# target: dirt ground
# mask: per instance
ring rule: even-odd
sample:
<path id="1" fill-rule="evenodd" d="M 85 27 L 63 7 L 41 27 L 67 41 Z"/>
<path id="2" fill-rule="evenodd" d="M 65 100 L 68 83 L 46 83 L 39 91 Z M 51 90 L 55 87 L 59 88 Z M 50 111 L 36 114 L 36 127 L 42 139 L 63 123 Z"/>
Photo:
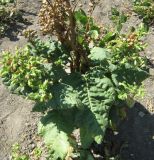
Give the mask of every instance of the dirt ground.
<path id="1" fill-rule="evenodd" d="M 150 69 L 151 77 L 145 81 L 146 91 L 145 97 L 137 101 L 139 101 L 129 112 L 128 119 L 122 122 L 117 139 L 122 142 L 122 146 L 120 152 L 122 160 L 154 160 L 154 115 L 153 117 L 154 110 L 154 71 L 153 67 L 154 63 L 154 28 L 151 27 L 150 32 L 146 37 L 145 40 L 148 44 L 146 51 L 146 55 L 150 60 L 152 64 Z M 35 147 L 35 139 L 37 124 L 36 122 L 41 115 L 37 113 L 33 113 L 32 110 L 34 103 L 30 101 L 16 95 L 11 94 L 4 85 L 0 81 L 0 160 L 5 160 L 10 159 L 10 150 L 12 145 L 16 142 L 21 142 L 23 145 L 23 151 L 27 152 L 31 152 Z M 41 4 L 41 0 L 18 0 L 18 7 L 22 12 L 25 18 L 28 20 L 29 24 L 24 24 L 20 23 L 15 26 L 12 26 L 10 30 L 7 33 L 5 37 L 0 39 L 0 51 L 7 50 L 13 51 L 15 48 L 15 46 L 22 47 L 26 44 L 26 40 L 21 33 L 23 29 L 28 28 L 34 29 L 39 31 L 38 19 L 37 14 L 39 10 Z M 101 22 L 105 25 L 110 25 L 110 21 L 108 17 L 111 7 L 115 6 L 122 10 L 128 10 L 128 8 L 131 8 L 131 3 L 127 0 L 101 0 L 99 6 L 95 8 L 94 14 L 95 20 Z M 133 14 L 125 25 L 124 31 L 128 29 L 130 25 L 131 26 L 135 26 L 141 22 L 136 15 Z M 83 0 L 84 8 L 88 9 L 87 8 L 88 0 Z"/>

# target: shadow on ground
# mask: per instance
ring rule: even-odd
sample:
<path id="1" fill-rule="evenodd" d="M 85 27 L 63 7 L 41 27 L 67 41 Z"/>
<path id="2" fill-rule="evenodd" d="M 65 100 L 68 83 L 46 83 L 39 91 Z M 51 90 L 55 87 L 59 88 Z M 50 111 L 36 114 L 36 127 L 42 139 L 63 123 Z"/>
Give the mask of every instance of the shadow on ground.
<path id="1" fill-rule="evenodd" d="M 107 130 L 104 142 L 100 145 L 94 144 L 93 149 L 96 156 L 100 158 L 94 158 L 97 160 L 105 160 L 115 156 L 114 160 L 154 160 L 154 115 L 153 115 L 147 110 L 146 110 L 144 106 L 138 102 L 136 102 L 135 106 L 132 108 L 128 110 L 128 114 L 126 119 L 122 121 L 120 125 L 119 126 L 118 131 L 113 133 L 113 131 L 109 129 Z M 106 155 L 106 158 L 104 158 L 104 155 Z"/>
<path id="2" fill-rule="evenodd" d="M 3 35 L 0 36 L 0 38 L 4 38 L 5 37 L 9 38 L 10 41 L 18 41 L 19 40 L 18 35 L 20 33 L 30 25 L 31 25 L 33 24 L 25 19 L 21 19 L 20 22 L 17 22 L 8 24 L 8 28 Z"/>
<path id="3" fill-rule="evenodd" d="M 120 141 L 123 142 L 121 147 L 120 150 L 121 159 L 124 160 L 154 160 L 154 115 L 150 114 L 145 108 L 144 106 L 137 102 L 133 108 L 128 111 L 128 118 L 120 125 L 119 132 L 117 139 L 120 138 Z"/>

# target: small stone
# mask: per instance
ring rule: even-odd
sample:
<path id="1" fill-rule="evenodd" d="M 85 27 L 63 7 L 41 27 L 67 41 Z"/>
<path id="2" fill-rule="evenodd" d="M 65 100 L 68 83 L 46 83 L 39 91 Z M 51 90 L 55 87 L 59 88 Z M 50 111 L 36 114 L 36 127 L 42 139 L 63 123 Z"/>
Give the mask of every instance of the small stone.
<path id="1" fill-rule="evenodd" d="M 151 68 L 149 69 L 150 75 L 154 76 L 154 69 Z"/>
<path id="2" fill-rule="evenodd" d="M 36 146 L 34 143 L 31 145 L 31 149 L 34 149 Z"/>
<path id="3" fill-rule="evenodd" d="M 30 124 L 29 123 L 25 123 L 26 128 L 27 127 L 30 127 Z"/>
<path id="4" fill-rule="evenodd" d="M 28 144 L 32 144 L 34 142 L 32 140 L 28 140 Z"/>
<path id="5" fill-rule="evenodd" d="M 140 111 L 138 114 L 142 119 L 145 115 L 146 114 Z"/>
<path id="6" fill-rule="evenodd" d="M 150 60 L 153 61 L 154 61 L 154 57 L 151 57 Z"/>
<path id="7" fill-rule="evenodd" d="M 3 124 L 3 122 L 4 121 L 0 120 L 0 124 Z"/>
<path id="8" fill-rule="evenodd" d="M 93 5 L 90 1 L 89 6 L 92 7 L 93 7 Z"/>
<path id="9" fill-rule="evenodd" d="M 115 131 L 114 134 L 114 135 L 118 135 L 120 133 Z"/>
<path id="10" fill-rule="evenodd" d="M 26 150 L 25 146 L 23 146 L 22 149 L 24 152 Z"/>
<path id="11" fill-rule="evenodd" d="M 37 145 L 38 147 L 42 147 L 42 142 L 38 142 Z"/>
<path id="12" fill-rule="evenodd" d="M 94 43 L 91 41 L 89 44 L 89 48 L 93 48 L 94 47 Z"/>
<path id="13" fill-rule="evenodd" d="M 147 55 L 151 56 L 152 54 L 152 52 L 150 51 L 145 52 L 147 53 Z"/>

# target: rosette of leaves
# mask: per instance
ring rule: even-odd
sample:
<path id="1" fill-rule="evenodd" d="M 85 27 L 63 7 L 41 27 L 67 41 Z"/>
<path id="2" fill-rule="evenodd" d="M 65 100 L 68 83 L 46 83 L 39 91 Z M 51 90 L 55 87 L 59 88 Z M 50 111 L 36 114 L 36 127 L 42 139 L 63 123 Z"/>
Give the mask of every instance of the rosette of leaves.
<path id="1" fill-rule="evenodd" d="M 46 42 L 43 42 L 37 38 L 31 43 L 30 43 L 22 50 L 17 49 L 15 54 L 11 54 L 10 52 L 4 52 L 3 57 L 3 62 L 2 60 L 3 67 L 1 71 L 1 76 L 3 81 L 5 85 L 9 86 L 10 90 L 15 93 L 22 94 L 26 96 L 30 99 L 38 101 L 46 101 L 50 99 L 51 99 L 52 95 L 50 90 L 53 83 L 57 83 L 61 78 L 62 76 L 66 74 L 64 69 L 63 69 L 68 61 L 68 56 L 67 56 L 65 51 L 59 42 L 52 41 L 50 40 Z"/>
<path id="2" fill-rule="evenodd" d="M 113 55 L 105 49 L 100 47 L 95 47 L 90 50 L 88 58 L 90 67 L 84 74 L 77 72 L 67 73 L 65 70 L 64 63 L 57 63 L 60 57 L 54 49 L 51 55 L 55 57 L 48 62 L 48 60 L 40 56 L 31 53 L 28 49 L 23 52 L 18 51 L 16 55 L 6 54 L 3 59 L 3 66 L 1 75 L 3 79 L 4 84 L 10 86 L 8 87 L 14 91 L 27 96 L 38 101 L 45 101 L 45 103 L 39 103 L 34 107 L 37 109 L 41 108 L 41 111 L 50 110 L 41 120 L 39 124 L 39 132 L 44 138 L 45 142 L 50 149 L 52 159 L 67 159 L 71 157 L 77 157 L 81 159 L 94 159 L 90 151 L 87 151 L 93 142 L 101 143 L 103 139 L 107 127 L 108 127 L 110 118 L 109 115 L 111 108 L 119 99 L 118 94 L 119 91 L 129 94 L 123 88 L 119 86 L 118 82 L 134 85 L 136 81 L 138 86 L 147 76 L 147 72 L 143 70 L 145 68 L 137 68 L 127 67 L 127 65 L 120 65 L 113 61 Z M 81 144 L 78 144 L 72 134 L 77 127 L 80 131 L 80 140 Z M 134 77 L 130 77 L 129 72 L 134 73 Z"/>
<path id="3" fill-rule="evenodd" d="M 129 87 L 129 83 L 132 86 L 140 86 L 142 81 L 149 75 L 143 68 L 137 68 L 127 67 L 127 65 L 116 65 L 112 63 L 112 55 L 104 49 L 100 47 L 94 47 L 91 51 L 89 58 L 91 67 L 85 74 L 73 73 L 64 76 L 61 82 L 53 85 L 51 90 L 53 97 L 48 103 L 44 104 L 39 104 L 35 107 L 44 107 L 42 111 L 46 108 L 53 110 L 46 116 L 41 120 L 39 132 L 45 138 L 45 142 L 50 145 L 53 152 L 54 159 L 60 158 L 65 159 L 69 153 L 69 148 L 74 148 L 71 153 L 73 157 L 77 151 L 80 153 L 80 159 L 88 159 L 87 157 L 91 157 L 89 159 L 94 159 L 91 153 L 86 151 L 91 145 L 95 140 L 99 145 L 102 141 L 107 127 L 108 127 L 110 118 L 109 115 L 111 108 L 116 106 L 119 101 L 119 104 L 122 100 L 127 99 L 127 97 L 130 93 L 118 83 L 126 83 Z M 71 134 L 75 128 L 80 128 L 80 136 L 81 146 L 76 143 L 72 143 Z M 57 136 L 62 136 L 63 134 L 66 147 L 61 158 L 59 155 L 59 150 L 64 150 L 63 146 L 55 144 L 58 141 L 53 141 L 50 139 L 56 139 Z M 47 117 L 49 117 L 47 121 L 51 120 L 50 123 L 45 121 Z M 114 118 L 112 115 L 112 119 L 116 118 L 114 113 Z M 131 78 L 130 73 L 134 74 Z M 50 125 L 55 127 L 49 128 Z M 124 95 L 120 96 L 120 92 Z M 55 136 L 51 133 L 56 133 Z M 54 136 L 48 139 L 49 136 Z M 58 118 L 59 115 L 62 118 Z M 71 121 L 71 123 L 68 127 L 68 125 Z M 57 132 L 61 133 L 57 135 Z M 57 139 L 61 140 L 60 137 Z M 56 120 L 53 118 L 55 116 Z M 62 142 L 58 142 L 58 144 Z M 48 115 L 51 114 L 52 116 Z"/>
<path id="4" fill-rule="evenodd" d="M 62 81 L 52 86 L 51 90 L 53 94 L 53 97 L 49 103 L 48 101 L 48 108 L 52 109 L 51 113 L 46 116 L 41 120 L 41 128 L 42 128 L 41 132 L 39 131 L 44 137 L 47 144 L 53 147 L 50 149 L 54 149 L 53 159 L 57 159 L 59 158 L 64 159 L 69 152 L 70 145 L 81 154 L 84 158 L 88 157 L 92 158 L 89 151 L 86 154 L 86 149 L 88 149 L 94 141 L 101 143 L 105 133 L 106 128 L 108 124 L 108 116 L 110 108 L 114 102 L 115 98 L 115 91 L 114 86 L 111 80 L 103 74 L 107 71 L 100 67 L 94 67 L 91 68 L 88 72 L 83 75 L 76 73 L 72 73 L 67 75 L 63 77 Z M 96 60 L 99 65 L 106 61 L 108 55 L 104 49 L 97 50 L 102 53 L 98 54 L 95 48 L 90 56 L 91 62 Z M 81 146 L 80 148 L 77 144 L 71 143 L 70 136 L 75 128 L 80 128 Z M 62 145 L 57 145 L 57 143 L 60 144 L 59 140 L 63 139 L 59 137 L 63 136 L 64 141 L 66 145 L 65 151 Z M 48 139 L 49 136 L 53 136 L 52 138 L 54 139 L 59 136 L 58 141 L 51 140 L 51 138 Z M 58 154 L 59 150 L 64 150 L 63 155 Z M 56 126 L 49 129 L 48 126 Z M 54 135 L 51 133 L 56 133 L 56 135 Z M 48 120 L 44 120 L 47 118 L 48 116 Z M 50 123 L 46 122 L 50 120 Z M 49 131 L 51 134 L 48 134 Z M 83 119 L 80 117 L 84 117 Z M 57 135 L 57 131 L 59 134 Z M 75 156 L 74 154 L 71 156 Z M 52 116 L 48 115 L 51 114 Z"/>
<path id="5" fill-rule="evenodd" d="M 1 71 L 1 76 L 4 84 L 7 85 L 12 92 L 15 93 L 24 95 L 31 99 L 38 101 L 44 101 L 51 98 L 52 96 L 50 92 L 49 91 L 50 85 L 51 87 L 53 80 L 52 75 L 50 75 L 50 69 L 45 65 L 48 65 L 43 58 L 34 56 L 31 56 L 27 49 L 22 50 L 24 51 L 16 50 L 16 55 L 13 55 L 9 52 L 4 53 L 3 58 L 3 67 Z"/>
<path id="6" fill-rule="evenodd" d="M 143 22 L 147 24 L 153 24 L 154 22 L 154 1 L 152 0 L 135 0 L 134 3 L 134 7 L 133 7 L 135 12 L 142 18 L 143 18 Z"/>
<path id="7" fill-rule="evenodd" d="M 3 18 L 5 19 L 5 17 L 6 17 L 9 16 L 7 11 L 6 11 L 4 7 L 0 6 L 0 20 L 1 18 L 0 23 L 1 21 L 0 26 L 0 35 L 2 35 L 7 27 L 7 25 L 8 24 L 4 23 Z M 7 15 L 7 16 L 6 16 L 6 15 Z"/>
<path id="8" fill-rule="evenodd" d="M 21 13 L 14 7 L 10 5 L 7 5 L 9 3 L 5 3 L 6 5 L 1 5 L 0 3 L 0 36 L 4 35 L 6 30 L 10 28 L 11 24 L 16 24 L 14 23 L 21 21 L 19 22 L 23 22 L 23 19 Z"/>
<path id="9" fill-rule="evenodd" d="M 100 42 L 100 46 L 102 46 L 106 47 L 108 51 L 112 53 L 112 59 L 111 59 L 113 66 L 113 70 L 120 70 L 131 72 L 132 69 L 132 73 L 136 71 L 135 75 L 141 71 L 140 69 L 146 70 L 143 73 L 142 71 L 143 77 L 148 75 L 145 73 L 148 69 L 146 65 L 147 61 L 145 57 L 140 55 L 140 52 L 143 52 L 146 46 L 147 45 L 142 42 L 142 37 L 147 34 L 147 30 L 143 23 L 134 30 L 127 34 L 122 34 L 122 35 L 116 32 L 107 32 Z M 127 97 L 126 90 L 127 90 L 127 93 L 132 93 L 133 95 L 137 92 L 135 92 L 136 88 L 139 88 L 136 86 L 141 86 L 140 82 L 142 82 L 142 76 L 137 75 L 137 79 L 133 76 L 127 77 L 132 74 L 130 74 L 126 73 L 124 77 L 125 77 L 125 79 L 122 83 L 122 78 L 121 78 L 116 82 L 115 83 L 123 86 L 120 87 L 127 89 L 123 92 L 125 93 L 125 94 L 123 98 L 126 99 Z M 121 95 L 122 91 L 120 88 L 120 93 Z M 114 75 L 113 77 L 116 75 L 112 74 Z M 131 82 L 135 81 L 134 82 L 134 83 Z"/>
<path id="10" fill-rule="evenodd" d="M 59 64 L 60 66 L 64 65 L 62 66 L 66 65 L 67 62 L 68 64 L 68 52 L 58 41 L 54 41 L 50 39 L 48 41 L 44 42 L 39 39 L 40 38 L 35 38 L 32 42 L 27 45 L 28 49 L 31 54 L 31 55 L 38 56 L 42 57 L 48 60 L 48 62 L 53 62 L 58 65 Z M 57 58 L 58 56 L 58 60 Z"/>
<path id="11" fill-rule="evenodd" d="M 122 117 L 124 118 L 126 115 L 126 111 L 128 106 L 132 107 L 134 103 L 134 102 L 133 98 L 137 96 L 138 97 L 142 96 L 143 98 L 144 92 L 143 86 L 142 84 L 143 80 L 147 78 L 149 76 L 148 71 L 148 67 L 146 66 L 147 62 L 147 59 L 146 59 L 143 54 L 142 57 L 140 53 L 143 52 L 146 46 L 147 45 L 142 42 L 142 37 L 147 34 L 147 29 L 145 25 L 144 24 L 140 24 L 136 29 L 132 27 L 131 31 L 126 34 L 120 34 L 119 32 L 115 31 L 111 31 L 107 30 L 106 34 L 104 34 L 104 35 L 100 41 L 100 42 L 99 46 L 104 47 L 111 53 L 112 53 L 112 57 L 111 60 L 112 64 L 109 68 L 113 71 L 112 72 L 111 76 L 113 81 L 116 86 L 116 88 L 118 99 L 111 109 L 110 114 L 111 125 L 112 129 L 116 129 L 119 121 L 120 123 Z"/>

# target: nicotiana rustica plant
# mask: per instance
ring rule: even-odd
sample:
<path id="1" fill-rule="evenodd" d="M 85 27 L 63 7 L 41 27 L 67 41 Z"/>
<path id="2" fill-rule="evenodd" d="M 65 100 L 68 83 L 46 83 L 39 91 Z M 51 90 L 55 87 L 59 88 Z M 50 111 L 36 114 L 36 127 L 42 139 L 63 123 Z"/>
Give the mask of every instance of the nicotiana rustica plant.
<path id="1" fill-rule="evenodd" d="M 95 23 L 93 18 L 85 13 L 82 9 L 77 10 L 74 6 L 73 8 L 68 0 L 56 0 L 52 2 L 45 0 L 39 13 L 43 34 L 56 35 L 58 40 L 49 40 L 45 42 L 40 40 L 31 29 L 24 34 L 30 42 L 25 49 L 19 50 L 13 55 L 8 52 L 4 54 L 1 76 L 4 83 L 13 92 L 26 96 L 31 99 L 37 101 L 34 110 L 45 112 L 45 114 L 40 121 L 38 127 L 39 134 L 43 136 L 46 144 L 51 150 L 51 160 L 66 159 L 66 160 L 73 159 L 90 160 L 94 159 L 93 155 L 90 149 L 93 142 L 100 144 L 103 140 L 107 128 L 113 125 L 116 116 L 122 111 L 129 106 L 129 99 L 142 94 L 142 82 L 149 76 L 146 64 L 146 58 L 140 55 L 140 52 L 144 50 L 144 45 L 141 39 L 146 32 L 142 24 L 136 29 L 125 34 L 120 34 L 118 29 L 112 30 L 102 29 Z M 79 129 L 79 139 L 73 135 L 75 129 Z M 90 4 L 91 10 L 94 10 L 95 2 Z M 109 114 L 114 110 L 114 114 Z"/>

